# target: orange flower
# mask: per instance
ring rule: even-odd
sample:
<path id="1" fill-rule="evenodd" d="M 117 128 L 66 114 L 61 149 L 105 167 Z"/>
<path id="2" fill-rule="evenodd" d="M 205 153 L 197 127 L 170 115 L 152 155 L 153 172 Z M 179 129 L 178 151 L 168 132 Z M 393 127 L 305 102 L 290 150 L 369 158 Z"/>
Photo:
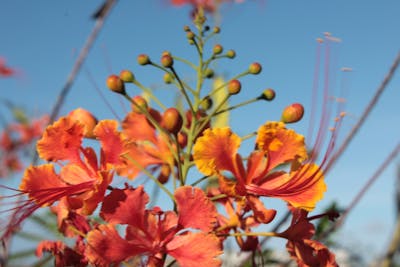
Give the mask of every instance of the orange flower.
<path id="1" fill-rule="evenodd" d="M 284 124 L 280 122 L 269 122 L 259 128 L 256 140 L 256 150 L 251 153 L 247 161 L 247 168 L 244 167 L 242 159 L 237 151 L 240 145 L 240 138 L 228 128 L 214 129 L 209 129 L 205 131 L 203 136 L 198 139 L 194 147 L 194 160 L 200 172 L 206 175 L 218 175 L 221 189 L 228 195 L 249 195 L 273 197 L 281 198 L 296 207 L 311 211 L 319 200 L 323 197 L 323 193 L 326 189 L 322 172 L 316 164 L 307 161 L 307 154 L 303 137 L 292 130 L 286 129 Z M 227 170 L 236 178 L 236 182 L 228 179 L 223 175 Z M 288 163 L 291 169 L 287 172 L 275 168 Z"/>
<path id="2" fill-rule="evenodd" d="M 140 257 L 144 266 L 163 266 L 166 253 L 175 258 L 180 266 L 221 266 L 221 261 L 215 258 L 222 253 L 218 237 L 209 233 L 213 228 L 216 221 L 217 212 L 214 206 L 201 189 L 186 186 L 178 188 L 174 194 L 177 206 L 177 213 L 170 211 L 165 212 L 157 208 L 146 211 L 145 207 L 149 199 L 142 186 L 136 189 L 130 188 L 113 190 L 104 200 L 100 216 L 110 224 L 100 226 L 89 233 L 87 239 L 88 243 L 86 254 L 90 262 L 99 266 L 108 266 Z M 127 224 L 125 238 L 121 237 L 115 228 L 117 224 Z M 189 229 L 198 229 L 199 231 L 193 232 Z"/>
<path id="3" fill-rule="evenodd" d="M 30 166 L 25 172 L 19 188 L 20 192 L 28 196 L 29 200 L 16 208 L 7 228 L 6 234 L 16 227 L 27 217 L 40 207 L 53 205 L 57 201 L 64 201 L 65 209 L 70 210 L 75 210 L 78 214 L 87 215 L 91 214 L 104 197 L 105 192 L 113 177 L 112 165 L 119 163 L 119 155 L 122 150 L 117 144 L 122 143 L 114 140 L 121 139 L 119 134 L 116 130 L 117 122 L 109 120 L 100 121 L 94 130 L 94 134 L 100 141 L 101 145 L 100 160 L 98 160 L 95 151 L 89 147 L 82 147 L 82 142 L 84 131 L 84 125 L 69 117 L 63 117 L 48 127 L 37 144 L 38 153 L 41 158 L 50 161 L 56 162 L 60 170 L 58 174 L 51 163 L 35 166 Z"/>
<path id="4" fill-rule="evenodd" d="M 162 133 L 158 133 L 153 125 L 149 122 L 144 114 L 139 113 L 132 111 L 127 115 L 122 124 L 122 132 L 124 136 L 124 158 L 123 163 L 117 169 L 119 175 L 133 179 L 146 168 L 152 168 L 152 172 L 154 172 L 165 165 L 172 167 L 175 162 L 172 149 L 174 147 L 170 141 L 169 137 Z M 161 115 L 155 110 L 150 109 L 150 113 L 157 122 L 161 122 Z"/>

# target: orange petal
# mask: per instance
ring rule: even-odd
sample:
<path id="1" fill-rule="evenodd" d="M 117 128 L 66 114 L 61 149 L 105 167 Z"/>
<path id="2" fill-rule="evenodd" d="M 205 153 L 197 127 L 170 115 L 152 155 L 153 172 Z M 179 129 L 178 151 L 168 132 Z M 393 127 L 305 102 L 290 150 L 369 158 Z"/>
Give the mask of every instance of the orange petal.
<path id="1" fill-rule="evenodd" d="M 147 167 L 153 165 L 161 165 L 165 162 L 163 160 L 147 152 L 154 150 L 154 149 L 151 145 L 148 147 L 139 145 L 135 143 L 131 142 L 124 145 L 124 154 L 122 154 L 123 159 L 123 163 L 117 167 L 117 171 L 119 175 L 132 179 L 134 178 Z"/>
<path id="2" fill-rule="evenodd" d="M 72 185 L 79 184 L 83 182 L 91 181 L 95 180 L 93 178 L 89 176 L 87 170 L 81 168 L 80 165 L 76 164 L 69 164 L 64 166 L 63 166 L 60 172 L 60 176 L 63 181 L 67 183 Z"/>
<path id="3" fill-rule="evenodd" d="M 192 228 L 199 229 L 206 232 L 211 231 L 217 221 L 217 211 L 214 205 L 201 189 L 189 186 L 184 186 L 177 189 L 174 195 L 176 200 L 179 217 L 179 224 L 185 228 Z"/>
<path id="4" fill-rule="evenodd" d="M 84 129 L 84 125 L 67 117 L 63 117 L 51 125 L 47 127 L 44 133 L 42 138 L 37 142 L 37 150 L 40 157 L 48 161 L 67 160 L 74 162 L 79 162 L 79 150 L 82 141 Z"/>
<path id="5" fill-rule="evenodd" d="M 311 212 L 315 207 L 317 202 L 321 200 L 326 189 L 326 183 L 325 185 L 323 174 L 317 165 L 313 164 L 307 164 L 298 169 L 298 170 L 288 174 L 281 172 L 266 181 L 259 185 L 254 185 L 254 184 L 246 186 L 247 192 L 259 195 L 281 198 L 289 203 L 294 207 L 303 209 Z"/>
<path id="6" fill-rule="evenodd" d="M 181 235 L 175 236 L 172 241 L 167 244 L 167 250 L 169 254 L 177 260 L 179 266 L 184 267 L 202 266 L 213 267 L 217 267 L 221 266 L 221 261 L 217 257 L 222 253 L 219 238 L 213 235 L 199 232 L 200 233 L 193 233 L 189 232 L 189 233 Z"/>
<path id="7" fill-rule="evenodd" d="M 32 166 L 28 168 L 25 172 L 21 183 L 19 187 L 20 190 L 28 193 L 29 197 L 42 205 L 48 205 L 52 204 L 55 200 L 59 200 L 53 198 L 52 195 L 56 193 L 54 189 L 67 187 L 67 183 L 66 185 L 55 172 L 52 164 L 45 164 L 38 166 Z"/>
<path id="8" fill-rule="evenodd" d="M 94 135 L 100 140 L 102 153 L 102 157 L 101 161 L 103 166 L 106 167 L 105 165 L 110 164 L 121 164 L 123 160 L 119 157 L 123 152 L 123 140 L 121 134 L 117 130 L 118 122 L 114 120 L 101 120 L 97 125 L 94 130 Z"/>
<path id="9" fill-rule="evenodd" d="M 127 137 L 133 141 L 144 141 L 146 140 L 156 144 L 156 132 L 154 126 L 151 125 L 144 114 L 137 113 L 132 111 L 126 117 L 122 123 L 123 132 Z"/>
<path id="10" fill-rule="evenodd" d="M 270 170 L 277 166 L 294 160 L 300 162 L 304 161 L 307 157 L 307 152 L 303 136 L 298 134 L 293 130 L 285 128 L 285 124 L 281 122 L 268 122 L 259 128 L 258 133 L 256 140 L 257 145 L 259 149 L 268 152 L 269 168 Z"/>
<path id="11" fill-rule="evenodd" d="M 236 161 L 237 151 L 241 142 L 240 137 L 233 133 L 228 127 L 224 128 L 206 129 L 201 137 L 198 138 L 193 148 L 193 157 L 196 165 L 201 173 L 208 175 L 216 174 L 221 171 L 226 170 L 236 173 Z"/>

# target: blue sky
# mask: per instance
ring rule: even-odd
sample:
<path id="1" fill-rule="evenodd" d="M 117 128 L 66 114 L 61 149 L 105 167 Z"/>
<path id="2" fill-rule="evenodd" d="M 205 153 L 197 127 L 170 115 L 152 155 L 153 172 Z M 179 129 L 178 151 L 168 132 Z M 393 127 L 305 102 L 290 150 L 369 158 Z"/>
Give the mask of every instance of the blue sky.
<path id="1" fill-rule="evenodd" d="M 309 108 L 315 65 L 316 38 L 323 36 L 322 32 L 330 32 L 341 39 L 341 43 L 334 45 L 332 56 L 332 87 L 339 88 L 341 76 L 340 67 L 349 67 L 355 70 L 348 75 L 349 82 L 346 87 L 346 116 L 340 137 L 344 136 L 360 116 L 399 50 L 400 37 L 398 33 L 400 2 L 396 0 L 378 1 L 353 0 L 319 1 L 262 0 L 258 1 L 246 1 L 241 4 L 224 4 L 220 10 L 222 31 L 216 42 L 221 44 L 227 49 L 235 49 L 237 56 L 234 61 L 222 60 L 217 63 L 220 73 L 230 77 L 246 69 L 251 62 L 258 61 L 263 65 L 263 72 L 258 76 L 250 76 L 243 79 L 243 92 L 235 98 L 237 102 L 256 96 L 265 88 L 272 87 L 277 91 L 277 99 L 270 103 L 258 103 L 232 113 L 232 127 L 240 134 L 248 133 L 267 120 L 278 120 L 283 107 L 294 102 L 300 102 Z M 0 98 L 5 98 L 25 107 L 32 113 L 40 114 L 49 112 L 75 61 L 77 54 L 95 23 L 89 18 L 102 1 L 34 1 L 8 0 L 2 2 L 0 10 L 0 55 L 6 58 L 9 65 L 23 70 L 23 77 L 19 79 L 0 79 Z M 166 0 L 148 1 L 119 1 L 107 21 L 69 95 L 61 113 L 65 114 L 76 107 L 83 107 L 91 111 L 100 119 L 114 117 L 96 90 L 88 75 L 89 72 L 97 85 L 117 112 L 123 114 L 123 109 L 120 99 L 106 90 L 105 79 L 110 73 L 130 68 L 142 84 L 157 88 L 157 92 L 172 103 L 173 95 L 169 89 L 163 86 L 161 73 L 156 70 L 138 66 L 135 61 L 138 54 L 145 53 L 157 60 L 165 49 L 181 57 L 195 60 L 194 48 L 188 45 L 183 30 L 183 25 L 190 25 L 189 7 L 171 7 Z M 327 177 L 328 191 L 318 207 L 322 208 L 334 200 L 345 206 L 399 141 L 400 131 L 398 108 L 400 77 L 396 75 L 358 135 Z M 389 239 L 394 223 L 394 185 L 396 165 L 392 164 L 351 214 L 339 236 L 344 238 L 344 242 L 375 253 L 381 252 Z M 307 109 L 305 119 L 294 127 L 306 134 L 309 123 Z M 177 66 L 178 71 L 190 78 L 193 74 L 183 67 Z M 318 123 L 313 122 L 315 128 L 319 127 Z M 7 112 L 2 106 L 0 112 Z M 140 93 L 132 88 L 132 92 Z"/>

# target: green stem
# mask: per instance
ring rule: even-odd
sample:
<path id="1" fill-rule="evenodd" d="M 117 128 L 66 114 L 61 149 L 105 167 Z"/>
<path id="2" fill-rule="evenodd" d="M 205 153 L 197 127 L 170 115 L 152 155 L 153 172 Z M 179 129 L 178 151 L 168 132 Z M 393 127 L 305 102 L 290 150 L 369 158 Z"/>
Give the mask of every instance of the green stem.
<path id="1" fill-rule="evenodd" d="M 166 106 L 150 91 L 152 90 L 144 86 L 139 82 L 136 80 L 134 80 L 133 83 L 134 84 L 138 87 L 143 91 L 148 94 L 153 101 L 160 107 L 164 110 L 166 109 Z"/>
<path id="2" fill-rule="evenodd" d="M 258 98 L 253 98 L 255 99 L 251 99 L 235 105 L 223 110 L 216 112 L 215 115 L 218 115 L 228 111 L 230 111 L 237 108 L 253 103 L 259 100 Z"/>

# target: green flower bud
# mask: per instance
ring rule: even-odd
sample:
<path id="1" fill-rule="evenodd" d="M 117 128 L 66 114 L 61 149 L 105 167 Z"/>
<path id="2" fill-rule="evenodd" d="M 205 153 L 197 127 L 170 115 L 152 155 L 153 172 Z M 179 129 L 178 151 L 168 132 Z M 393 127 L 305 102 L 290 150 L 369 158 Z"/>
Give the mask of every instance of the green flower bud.
<path id="1" fill-rule="evenodd" d="M 149 62 L 151 62 L 149 57 L 147 56 L 149 55 L 143 54 L 139 55 L 137 58 L 137 62 L 141 65 L 146 65 L 151 63 Z"/>
<path id="2" fill-rule="evenodd" d="M 206 96 L 205 99 L 204 97 L 200 103 L 201 108 L 205 110 L 209 110 L 212 107 L 213 103 L 213 102 L 210 96 Z"/>
<path id="3" fill-rule="evenodd" d="M 236 54 L 237 53 L 233 50 L 228 50 L 226 53 L 226 55 L 227 57 L 232 59 L 235 58 Z"/>
<path id="4" fill-rule="evenodd" d="M 269 101 L 271 101 L 275 98 L 275 94 L 276 95 L 274 90 L 270 88 L 266 89 L 265 89 L 262 94 L 261 94 L 259 98 L 262 99 Z"/>
<path id="5" fill-rule="evenodd" d="M 173 82 L 174 78 L 174 76 L 170 73 L 165 73 L 163 77 L 164 82 L 167 84 L 169 84 Z"/>
<path id="6" fill-rule="evenodd" d="M 214 71 L 212 69 L 208 68 L 209 69 L 206 69 L 204 74 L 206 78 L 212 78 L 214 75 Z"/>
<path id="7" fill-rule="evenodd" d="M 134 75 L 131 71 L 127 70 L 122 70 L 120 73 L 119 77 L 125 82 L 133 82 L 135 79 Z"/>
<path id="8" fill-rule="evenodd" d="M 223 48 L 220 44 L 216 44 L 213 49 L 213 54 L 216 55 L 221 54 L 223 50 Z"/>

